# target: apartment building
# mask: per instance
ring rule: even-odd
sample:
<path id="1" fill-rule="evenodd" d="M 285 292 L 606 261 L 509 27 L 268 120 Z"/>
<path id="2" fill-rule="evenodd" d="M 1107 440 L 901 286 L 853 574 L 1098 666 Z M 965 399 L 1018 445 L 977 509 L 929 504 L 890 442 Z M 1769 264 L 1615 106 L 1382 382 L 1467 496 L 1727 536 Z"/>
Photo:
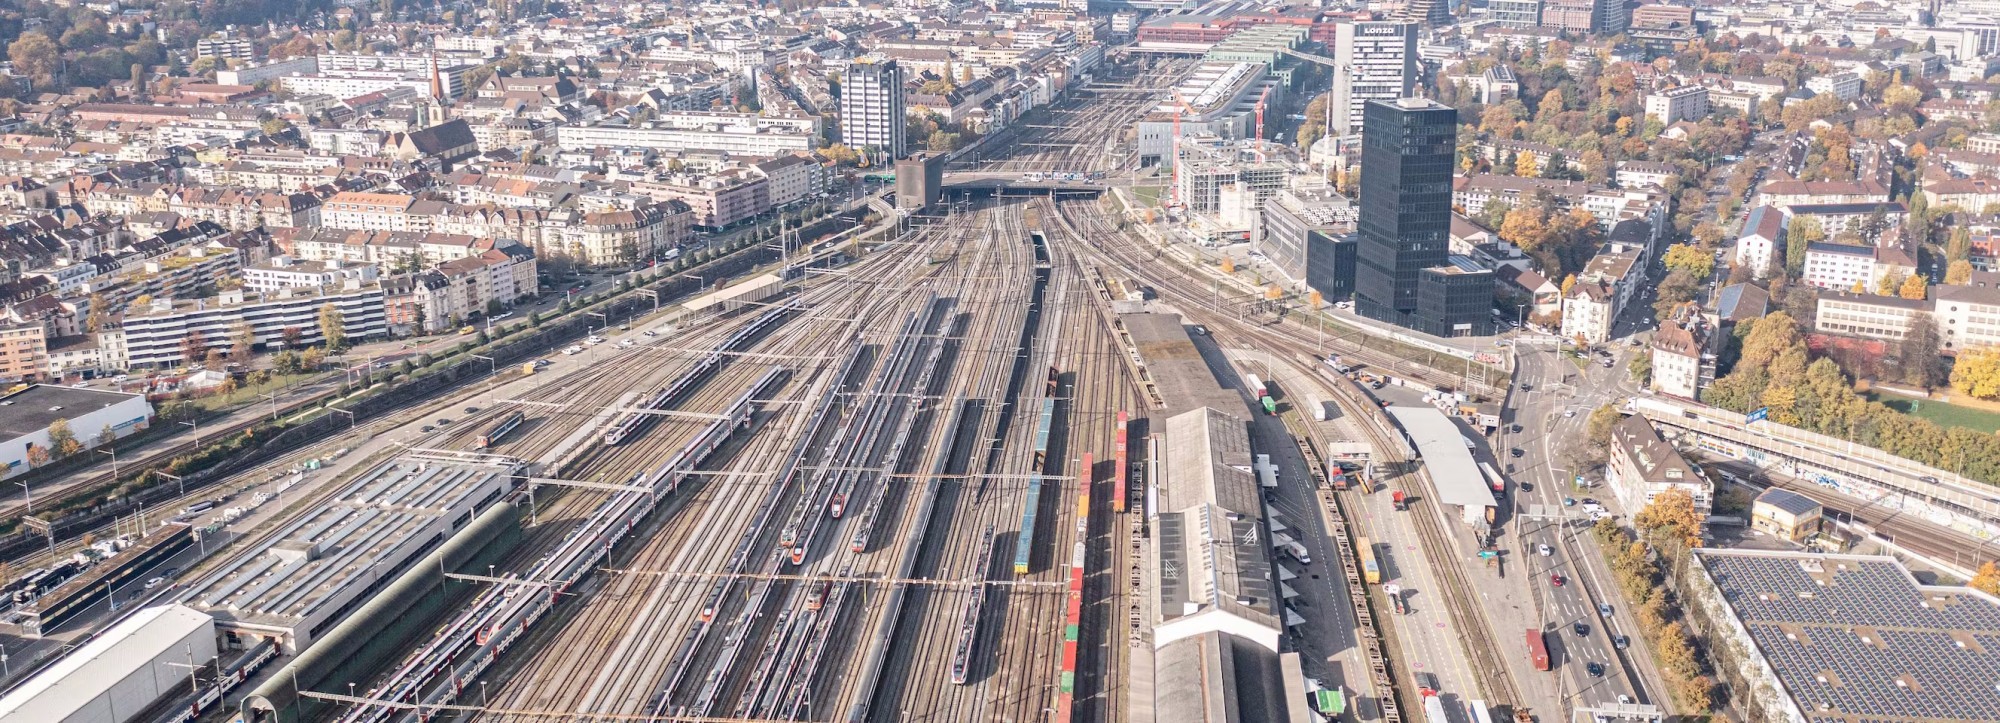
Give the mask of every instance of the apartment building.
<path id="1" fill-rule="evenodd" d="M 770 183 L 767 179 L 746 169 L 734 168 L 703 176 L 674 176 L 663 181 L 633 184 L 633 190 L 661 200 L 677 200 L 687 205 L 693 212 L 693 226 L 708 228 L 724 228 L 746 221 L 771 209 Z"/>
<path id="2" fill-rule="evenodd" d="M 557 145 L 565 150 L 574 151 L 624 147 L 648 149 L 671 153 L 699 151 L 768 158 L 811 149 L 817 145 L 817 137 L 811 133 L 759 127 L 753 124 L 716 125 L 708 128 L 662 127 L 656 124 L 637 127 L 621 125 L 565 125 L 556 130 Z"/>
<path id="3" fill-rule="evenodd" d="M 350 281 L 365 285 L 378 281 L 378 268 L 374 264 L 330 259 L 319 261 L 305 261 L 286 255 L 277 255 L 264 263 L 248 266 L 243 269 L 243 287 L 250 292 L 270 292 L 285 288 L 318 288 L 328 286 L 344 286 Z"/>
<path id="4" fill-rule="evenodd" d="M 379 231 L 411 231 L 408 212 L 415 200 L 412 196 L 401 194 L 377 193 L 348 191 L 335 194 L 327 199 L 320 211 L 321 223 L 325 228 Z"/>
<path id="5" fill-rule="evenodd" d="M 698 211 L 682 200 L 668 200 L 646 204 L 635 209 L 584 213 L 570 208 L 550 213 L 551 225 L 545 227 L 543 235 L 532 245 L 537 255 L 545 256 L 560 253 L 577 262 L 592 266 L 626 265 L 655 258 L 687 242 L 693 226 L 699 223 Z M 718 192 L 703 197 L 732 213 L 736 197 Z M 759 178 L 758 188 L 764 187 Z"/>
<path id="6" fill-rule="evenodd" d="M 1598 345 L 1611 339 L 1617 317 L 1629 301 L 1637 286 L 1632 279 L 1635 270 L 1643 268 L 1645 253 L 1641 247 L 1614 243 L 1605 245 L 1588 263 L 1563 301 L 1562 336 Z"/>
<path id="7" fill-rule="evenodd" d="M 1830 74 L 1815 75 L 1807 79 L 1805 85 L 1807 89 L 1817 94 L 1830 94 L 1844 101 L 1852 101 L 1859 97 L 1863 89 L 1863 79 L 1857 74 L 1850 72 L 1842 72 Z"/>
<path id="8" fill-rule="evenodd" d="M 343 331 L 351 342 L 387 336 L 383 294 L 380 286 L 354 288 L 284 289 L 258 295 L 233 290 L 207 299 L 184 301 L 155 300 L 148 308 L 130 310 L 121 323 L 126 362 L 131 367 L 175 366 L 184 363 L 189 350 L 202 355 L 209 349 L 227 350 L 233 343 L 232 335 L 239 325 L 247 322 L 253 331 L 256 349 L 276 350 L 295 342 L 298 347 L 324 343 L 320 322 L 321 309 L 330 305 L 341 314 Z"/>
<path id="9" fill-rule="evenodd" d="M 1661 494 L 1674 489 L 1686 490 L 1692 498 L 1696 515 L 1705 521 L 1713 501 L 1714 485 L 1694 469 L 1673 446 L 1660 436 L 1644 416 L 1627 416 L 1613 426 L 1611 447 L 1606 473 L 1606 483 L 1628 514 L 1636 514 Z"/>
<path id="10" fill-rule="evenodd" d="M 772 206 L 779 207 L 800 201 L 825 189 L 828 176 L 827 169 L 811 156 L 799 154 L 784 154 L 770 160 L 753 164 L 752 168 L 767 180 L 769 199 Z"/>
<path id="11" fill-rule="evenodd" d="M 1651 341 L 1651 369 L 1650 388 L 1659 393 L 1694 400 L 1699 398 L 1700 391 L 1714 382 L 1716 358 L 1712 351 L 1710 340 L 1712 329 L 1695 307 L 1689 306 L 1690 312 L 1671 320 L 1656 332 Z"/>
<path id="12" fill-rule="evenodd" d="M 843 142 L 852 149 L 873 149 L 878 163 L 901 158 L 907 152 L 904 72 L 894 59 L 877 62 L 857 62 L 850 66 L 841 85 L 840 112 Z"/>
<path id="13" fill-rule="evenodd" d="M 0 381 L 16 382 L 37 379 L 44 372 L 47 360 L 47 328 L 43 323 L 32 322 L 0 326 Z"/>
<path id="14" fill-rule="evenodd" d="M 1800 280 L 1804 283 L 1825 289 L 1848 290 L 1859 286 L 1864 290 L 1871 290 L 1878 277 L 1875 263 L 1876 251 L 1874 247 L 1821 242 L 1809 244 Z"/>
<path id="15" fill-rule="evenodd" d="M 1646 96 L 1645 111 L 1648 118 L 1658 120 L 1664 125 L 1671 125 L 1682 120 L 1698 120 L 1708 115 L 1710 108 L 1709 89 L 1698 86 L 1682 86 Z"/>
<path id="16" fill-rule="evenodd" d="M 1755 278 L 1765 278 L 1773 267 L 1774 260 L 1783 259 L 1783 245 L 1790 218 L 1782 209 L 1769 206 L 1759 206 L 1751 211 L 1736 242 L 1735 264 L 1747 267 Z"/>

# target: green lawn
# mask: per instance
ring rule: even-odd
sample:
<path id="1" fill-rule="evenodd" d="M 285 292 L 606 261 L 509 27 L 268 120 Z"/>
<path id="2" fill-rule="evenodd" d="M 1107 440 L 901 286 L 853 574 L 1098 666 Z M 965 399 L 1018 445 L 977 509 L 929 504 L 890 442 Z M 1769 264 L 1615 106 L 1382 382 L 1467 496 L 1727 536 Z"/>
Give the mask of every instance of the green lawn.
<path id="1" fill-rule="evenodd" d="M 1136 186 L 1131 189 L 1133 197 L 1140 202 L 1142 206 L 1158 206 L 1160 196 L 1165 190 L 1163 186 Z"/>
<path id="2" fill-rule="evenodd" d="M 2000 429 L 2000 413 L 1993 412 L 1931 400 L 1914 399 L 1891 394 L 1869 394 L 1869 399 L 1878 401 L 1900 412 L 1932 421 L 1940 425 L 1961 427 L 1990 434 Z"/>

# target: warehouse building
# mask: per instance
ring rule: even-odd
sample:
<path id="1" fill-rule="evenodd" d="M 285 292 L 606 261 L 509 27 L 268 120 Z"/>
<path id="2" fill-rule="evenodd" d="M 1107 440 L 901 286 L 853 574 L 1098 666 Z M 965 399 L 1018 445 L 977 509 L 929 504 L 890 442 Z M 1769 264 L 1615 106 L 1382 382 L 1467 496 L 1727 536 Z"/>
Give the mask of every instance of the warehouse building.
<path id="1" fill-rule="evenodd" d="M 419 559 L 445 544 L 511 488 L 510 472 L 502 468 L 399 458 L 367 471 L 330 501 L 309 512 L 253 548 L 190 585 L 185 603 L 214 616 L 229 648 L 245 647 L 252 638 L 275 637 L 289 654 L 304 650 Z"/>
<path id="2" fill-rule="evenodd" d="M 1164 428 L 1165 465 L 1154 484 L 1151 544 L 1146 576 L 1153 601 L 1147 620 L 1152 629 L 1151 660 L 1135 659 L 1131 665 L 1133 720 L 1157 723 L 1210 721 L 1273 722 L 1301 719 L 1306 695 L 1296 664 L 1296 652 L 1279 653 L 1283 627 L 1304 622 L 1283 604 L 1264 518 L 1261 492 L 1251 473 L 1252 450 L 1245 420 L 1210 408 L 1199 408 L 1167 418 Z"/>
<path id="3" fill-rule="evenodd" d="M 50 426 L 58 420 L 65 420 L 76 441 L 88 448 L 103 443 L 104 430 L 109 429 L 114 438 L 122 438 L 147 428 L 154 413 L 152 406 L 140 395 L 96 389 L 38 385 L 0 398 L 0 464 L 5 464 L 0 479 L 26 473 L 33 465 L 30 458 L 54 460 L 53 447 L 49 433 Z"/>
<path id="4" fill-rule="evenodd" d="M 122 723 L 133 719 L 171 691 L 188 689 L 193 666 L 209 665 L 219 654 L 214 620 L 208 615 L 178 604 L 146 608 L 115 624 L 0 698 L 0 723 Z"/>

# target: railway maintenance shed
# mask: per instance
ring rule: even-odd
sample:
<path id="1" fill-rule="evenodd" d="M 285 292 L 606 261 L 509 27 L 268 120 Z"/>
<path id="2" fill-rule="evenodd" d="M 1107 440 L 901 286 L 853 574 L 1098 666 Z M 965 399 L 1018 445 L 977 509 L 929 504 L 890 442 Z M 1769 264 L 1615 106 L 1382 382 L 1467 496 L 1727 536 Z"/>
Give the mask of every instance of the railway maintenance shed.
<path id="1" fill-rule="evenodd" d="M 1387 410 L 1396 420 L 1416 449 L 1441 503 L 1459 508 L 1463 522 L 1484 530 L 1497 503 L 1471 451 L 1466 447 L 1464 432 L 1442 412 L 1430 406 L 1391 406 Z"/>
<path id="2" fill-rule="evenodd" d="M 143 712 L 165 694 L 190 686 L 191 666 L 207 665 L 217 657 L 218 649 L 214 619 L 205 613 L 180 605 L 165 605 L 142 609 L 95 636 L 72 653 L 66 655 L 0 698 L 0 723 L 123 723 Z"/>
<path id="3" fill-rule="evenodd" d="M 299 517 L 285 528 L 190 585 L 185 603 L 215 616 L 225 636 L 274 636 L 289 654 L 306 649 L 344 616 L 430 551 L 442 545 L 498 499 L 512 484 L 507 470 L 497 467 L 397 458 L 362 473 L 330 501 Z"/>

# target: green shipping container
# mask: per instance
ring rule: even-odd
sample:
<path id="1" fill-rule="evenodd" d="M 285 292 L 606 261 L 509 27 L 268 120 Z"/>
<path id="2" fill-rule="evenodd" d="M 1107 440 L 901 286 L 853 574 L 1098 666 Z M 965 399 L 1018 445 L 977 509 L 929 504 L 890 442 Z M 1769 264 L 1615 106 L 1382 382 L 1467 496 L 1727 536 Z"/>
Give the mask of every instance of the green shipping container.
<path id="1" fill-rule="evenodd" d="M 1075 676 L 1074 672 L 1065 671 L 1060 674 L 1060 692 L 1067 694 L 1073 694 L 1074 690 Z"/>
<path id="2" fill-rule="evenodd" d="M 1066 625 L 1064 637 L 1065 641 L 1075 642 L 1079 640 L 1079 625 L 1075 624 Z"/>
<path id="3" fill-rule="evenodd" d="M 1340 715 L 1345 713 L 1345 701 L 1343 693 L 1338 690 L 1323 689 L 1316 692 L 1316 704 L 1320 712 L 1327 715 Z"/>

